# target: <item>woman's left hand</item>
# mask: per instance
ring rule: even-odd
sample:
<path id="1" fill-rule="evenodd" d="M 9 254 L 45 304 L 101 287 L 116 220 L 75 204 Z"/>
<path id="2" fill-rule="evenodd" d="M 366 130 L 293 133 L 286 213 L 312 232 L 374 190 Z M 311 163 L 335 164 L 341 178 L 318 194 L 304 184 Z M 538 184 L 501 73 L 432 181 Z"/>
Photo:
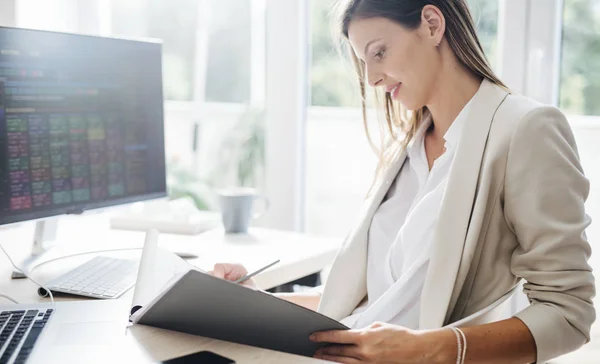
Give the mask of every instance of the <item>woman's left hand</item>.
<path id="1" fill-rule="evenodd" d="M 377 322 L 363 329 L 351 330 L 339 330 L 319 332 L 315 333 L 310 337 L 312 341 L 330 343 L 334 345 L 319 349 L 315 354 L 315 358 L 344 363 L 423 363 L 428 361 L 422 354 L 427 353 L 426 342 L 423 334 L 400 326 Z"/>

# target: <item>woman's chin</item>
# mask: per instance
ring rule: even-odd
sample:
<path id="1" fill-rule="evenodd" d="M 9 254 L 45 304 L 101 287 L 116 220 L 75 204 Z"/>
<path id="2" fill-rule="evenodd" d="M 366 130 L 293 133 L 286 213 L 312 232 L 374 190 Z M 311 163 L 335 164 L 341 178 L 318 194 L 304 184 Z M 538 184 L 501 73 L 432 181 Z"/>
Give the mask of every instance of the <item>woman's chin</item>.
<path id="1" fill-rule="evenodd" d="M 405 89 L 401 90 L 397 96 L 394 100 L 394 101 L 399 102 L 402 106 L 404 108 L 409 111 L 419 110 L 421 109 L 425 106 L 423 102 L 412 97 L 406 97 L 406 90 Z"/>
<path id="2" fill-rule="evenodd" d="M 395 101 L 399 102 L 402 106 L 402 107 L 411 112 L 422 109 L 424 107 L 424 103 L 415 102 L 415 100 L 407 100 L 399 99 Z"/>

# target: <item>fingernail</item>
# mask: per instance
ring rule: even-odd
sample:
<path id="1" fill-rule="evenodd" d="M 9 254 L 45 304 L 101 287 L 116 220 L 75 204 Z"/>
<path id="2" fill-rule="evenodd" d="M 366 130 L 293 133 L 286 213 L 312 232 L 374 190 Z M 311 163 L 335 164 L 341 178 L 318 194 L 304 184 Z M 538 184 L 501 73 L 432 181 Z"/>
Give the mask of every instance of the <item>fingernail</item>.
<path id="1" fill-rule="evenodd" d="M 315 335 L 310 335 L 309 338 L 311 341 L 315 341 L 316 337 Z"/>

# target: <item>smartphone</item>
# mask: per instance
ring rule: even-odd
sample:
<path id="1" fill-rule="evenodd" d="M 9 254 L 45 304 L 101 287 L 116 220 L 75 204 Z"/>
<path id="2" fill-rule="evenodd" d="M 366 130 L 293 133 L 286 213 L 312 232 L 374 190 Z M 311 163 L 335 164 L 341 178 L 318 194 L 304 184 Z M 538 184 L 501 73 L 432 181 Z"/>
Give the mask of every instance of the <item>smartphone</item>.
<path id="1" fill-rule="evenodd" d="M 236 362 L 229 358 L 220 355 L 210 351 L 203 351 L 199 352 L 176 358 L 161 362 L 164 364 L 196 364 L 200 363 L 205 364 L 233 364 Z"/>

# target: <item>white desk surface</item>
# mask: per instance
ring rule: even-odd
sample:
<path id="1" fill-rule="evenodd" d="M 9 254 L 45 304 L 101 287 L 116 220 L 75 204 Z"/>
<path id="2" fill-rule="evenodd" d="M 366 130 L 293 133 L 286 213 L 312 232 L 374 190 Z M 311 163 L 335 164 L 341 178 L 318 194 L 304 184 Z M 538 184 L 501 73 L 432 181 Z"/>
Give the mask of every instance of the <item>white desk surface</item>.
<path id="1" fill-rule="evenodd" d="M 226 235 L 219 229 L 193 236 L 161 234 L 160 245 L 175 251 L 188 251 L 197 254 L 199 258 L 187 260 L 202 269 L 210 270 L 216 262 L 241 262 L 251 271 L 277 259 L 281 262 L 257 276 L 256 281 L 261 288 L 268 289 L 320 271 L 331 263 L 341 243 L 339 239 L 318 238 L 296 233 L 255 228 L 247 235 Z M 87 216 L 64 217 L 60 219 L 57 240 L 61 244 L 50 253 L 50 257 L 102 249 L 133 249 L 106 253 L 95 253 L 62 259 L 45 264 L 34 270 L 33 277 L 43 283 L 100 254 L 118 257 L 139 257 L 144 239 L 144 233 L 109 229 L 107 213 Z M 202 350 L 210 350 L 231 358 L 240 363 L 317 363 L 323 361 L 180 333 L 143 326 L 134 326 L 127 329 L 128 341 L 132 336 L 155 360 L 163 360 Z M 11 265 L 4 255 L 0 253 L 0 291 L 23 303 L 48 302 L 47 298 L 37 296 L 37 287 L 26 279 L 10 280 Z M 31 222 L 9 228 L 0 228 L 0 242 L 16 262 L 28 254 L 33 236 L 34 226 Z M 124 315 L 129 311 L 133 290 L 130 290 L 118 300 L 122 302 Z M 85 299 L 77 296 L 57 296 L 56 302 Z"/>

